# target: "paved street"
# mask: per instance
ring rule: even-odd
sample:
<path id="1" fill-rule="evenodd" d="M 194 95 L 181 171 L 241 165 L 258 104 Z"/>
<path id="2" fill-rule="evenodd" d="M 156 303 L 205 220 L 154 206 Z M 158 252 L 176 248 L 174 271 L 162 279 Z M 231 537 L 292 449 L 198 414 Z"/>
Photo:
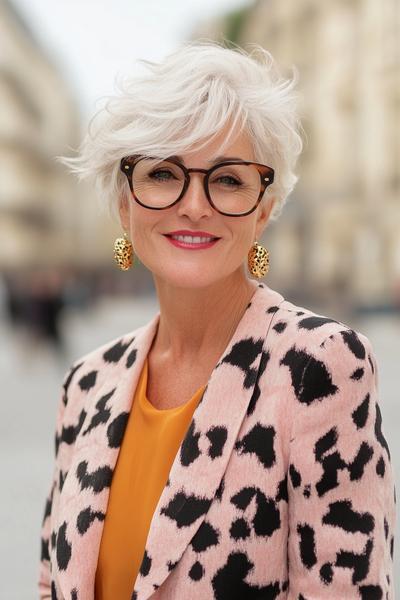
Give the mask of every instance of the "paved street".
<path id="1" fill-rule="evenodd" d="M 1 341 L 0 366 L 2 389 L 0 432 L 2 471 L 2 509 L 0 513 L 1 544 L 0 558 L 3 569 L 0 585 L 0 598 L 6 600 L 34 600 L 38 597 L 36 584 L 40 543 L 40 525 L 53 465 L 55 409 L 60 393 L 62 378 L 69 364 L 81 355 L 99 345 L 148 321 L 158 309 L 155 301 L 104 301 L 89 312 L 69 312 L 62 321 L 68 351 L 58 362 L 50 351 L 38 344 L 28 346 L 25 339 L 17 336 L 0 320 Z M 390 447 L 396 472 L 396 481 L 400 481 L 399 373 L 400 361 L 400 318 L 381 317 L 348 323 L 365 334 L 371 339 L 378 361 L 383 429 Z M 400 580 L 397 574 L 396 589 L 400 590 Z M 400 564 L 395 552 L 398 573 Z"/>

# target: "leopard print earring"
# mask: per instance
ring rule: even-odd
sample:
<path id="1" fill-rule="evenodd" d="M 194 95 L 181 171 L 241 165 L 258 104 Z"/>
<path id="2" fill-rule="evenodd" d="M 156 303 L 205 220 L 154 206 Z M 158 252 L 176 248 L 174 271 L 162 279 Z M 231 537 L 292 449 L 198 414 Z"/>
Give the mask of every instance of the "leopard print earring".
<path id="1" fill-rule="evenodd" d="M 269 252 L 266 248 L 259 244 L 255 241 L 248 254 L 248 267 L 250 274 L 256 277 L 256 278 L 260 278 L 267 274 L 269 270 Z"/>
<path id="2" fill-rule="evenodd" d="M 124 271 L 128 270 L 131 266 L 133 262 L 134 258 L 133 248 L 132 243 L 128 240 L 126 231 L 124 234 L 124 238 L 119 237 L 115 239 L 114 246 L 114 258 L 118 265 L 120 269 Z"/>

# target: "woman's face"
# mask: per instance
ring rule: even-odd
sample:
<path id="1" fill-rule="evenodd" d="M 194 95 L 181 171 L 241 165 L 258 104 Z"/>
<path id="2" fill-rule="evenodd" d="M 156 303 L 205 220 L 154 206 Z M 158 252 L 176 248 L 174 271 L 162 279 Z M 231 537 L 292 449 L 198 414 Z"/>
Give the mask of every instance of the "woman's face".
<path id="1" fill-rule="evenodd" d="M 259 240 L 260 236 L 266 225 L 272 208 L 274 199 L 263 200 L 252 214 L 241 217 L 232 217 L 220 214 L 209 204 L 203 188 L 204 175 L 200 173 L 191 173 L 191 182 L 183 198 L 175 205 L 164 210 L 151 210 L 139 205 L 131 196 L 121 202 L 120 210 L 121 224 L 132 241 L 134 252 L 142 263 L 152 272 L 154 277 L 162 279 L 164 283 L 183 288 L 198 288 L 205 287 L 236 274 L 240 269 L 243 273 L 247 263 L 247 255 L 255 239 Z M 192 250 L 176 246 L 164 234 L 178 230 L 205 231 L 220 239 L 210 247 Z M 220 155 L 219 148 L 225 134 L 224 129 L 215 139 L 202 149 L 194 153 L 182 155 L 182 162 L 188 168 L 209 168 L 212 158 Z M 248 134 L 243 133 L 225 149 L 224 156 L 256 161 Z"/>

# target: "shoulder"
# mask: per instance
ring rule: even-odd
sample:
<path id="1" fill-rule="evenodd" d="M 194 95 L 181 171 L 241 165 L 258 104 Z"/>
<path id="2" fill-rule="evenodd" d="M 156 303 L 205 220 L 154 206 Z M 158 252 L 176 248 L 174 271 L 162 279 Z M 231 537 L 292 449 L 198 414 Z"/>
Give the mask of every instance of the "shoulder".
<path id="1" fill-rule="evenodd" d="M 275 357 L 274 364 L 286 389 L 289 406 L 289 414 L 297 416 L 293 419 L 293 438 L 301 431 L 315 431 L 325 427 L 327 432 L 331 423 L 340 423 L 343 432 L 351 433 L 353 425 L 364 418 L 364 413 L 368 410 L 371 418 L 374 410 L 374 419 L 380 419 L 378 393 L 378 367 L 373 347 L 368 337 L 362 332 L 328 315 L 324 315 L 284 300 L 275 312 L 271 327 L 268 344 L 270 352 Z"/>
<path id="2" fill-rule="evenodd" d="M 63 403 L 65 407 L 69 403 L 72 394 L 85 396 L 93 390 L 97 389 L 112 376 L 121 368 L 121 363 L 124 367 L 129 367 L 131 362 L 134 362 L 135 356 L 135 351 L 132 347 L 133 343 L 137 336 L 146 325 L 111 339 L 86 353 L 74 359 L 65 373 L 62 381 L 63 393 Z"/>
<path id="3" fill-rule="evenodd" d="M 299 348 L 303 348 L 306 352 L 315 354 L 319 352 L 334 354 L 341 353 L 343 346 L 357 359 L 362 359 L 373 354 L 371 342 L 365 333 L 354 328 L 350 325 L 337 319 L 332 316 L 318 313 L 309 308 L 297 305 L 285 298 L 277 307 L 271 325 L 271 329 L 274 335 L 274 343 L 281 337 L 283 346 L 294 344 Z"/>
<path id="4" fill-rule="evenodd" d="M 338 394 L 340 389 L 344 399 L 354 395 L 358 396 L 362 392 L 377 392 L 378 384 L 378 366 L 374 350 L 371 342 L 366 334 L 331 316 L 318 313 L 308 308 L 297 305 L 287 300 L 283 300 L 276 309 L 270 327 L 266 342 L 266 347 L 271 359 L 269 368 L 274 369 L 274 377 L 292 390 L 296 405 L 311 406 L 323 404 L 323 398 Z"/>

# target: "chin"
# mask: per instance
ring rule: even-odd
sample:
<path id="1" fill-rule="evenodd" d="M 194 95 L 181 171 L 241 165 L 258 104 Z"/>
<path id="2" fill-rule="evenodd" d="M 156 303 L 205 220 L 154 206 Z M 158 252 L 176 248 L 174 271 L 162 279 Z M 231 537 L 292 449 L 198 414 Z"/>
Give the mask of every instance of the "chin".
<path id="1" fill-rule="evenodd" d="M 209 274 L 205 273 L 204 270 L 198 272 L 192 268 L 187 270 L 183 269 L 181 271 L 173 274 L 167 273 L 165 270 L 163 273 L 155 274 L 155 277 L 159 278 L 163 283 L 176 288 L 195 289 L 202 289 L 214 285 L 226 277 L 226 273 L 222 274 L 222 273 L 217 277 L 215 273 Z"/>

